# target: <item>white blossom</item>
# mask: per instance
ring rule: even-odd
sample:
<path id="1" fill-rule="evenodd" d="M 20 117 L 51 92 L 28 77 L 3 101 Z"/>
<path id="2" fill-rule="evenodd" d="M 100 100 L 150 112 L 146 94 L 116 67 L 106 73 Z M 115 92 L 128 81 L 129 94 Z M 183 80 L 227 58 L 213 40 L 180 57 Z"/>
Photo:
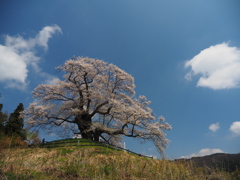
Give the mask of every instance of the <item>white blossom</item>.
<path id="1" fill-rule="evenodd" d="M 134 78 L 123 70 L 112 64 L 108 64 L 101 60 L 80 57 L 76 57 L 65 62 L 64 65 L 57 67 L 60 71 L 64 73 L 64 80 L 56 80 L 54 84 L 43 84 L 34 89 L 33 94 L 35 101 L 25 110 L 23 114 L 26 120 L 26 124 L 30 127 L 34 127 L 41 128 L 49 132 L 56 131 L 57 134 L 65 136 L 71 132 L 77 133 L 81 133 L 83 137 L 91 138 L 94 140 L 101 138 L 109 142 L 116 144 L 120 141 L 122 136 L 134 137 L 140 139 L 153 141 L 159 152 L 162 154 L 169 141 L 166 139 L 166 135 L 163 131 L 172 129 L 169 124 L 164 122 L 165 119 L 161 116 L 157 119 L 149 106 L 151 102 L 144 96 L 139 96 L 139 98 L 135 98 L 135 89 Z"/>

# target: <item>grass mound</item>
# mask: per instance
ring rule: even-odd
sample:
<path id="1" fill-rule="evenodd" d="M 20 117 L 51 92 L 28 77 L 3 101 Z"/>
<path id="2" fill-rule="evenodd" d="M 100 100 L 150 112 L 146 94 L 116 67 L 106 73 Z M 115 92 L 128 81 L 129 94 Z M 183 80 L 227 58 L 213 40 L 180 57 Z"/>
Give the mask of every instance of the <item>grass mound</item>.
<path id="1" fill-rule="evenodd" d="M 143 179 L 156 180 L 161 179 L 165 180 L 200 179 L 235 179 L 240 178 L 240 173 L 237 171 L 232 173 L 228 173 L 223 171 L 209 171 L 203 168 L 199 168 L 190 162 L 175 162 L 167 160 L 154 160 L 127 153 L 123 151 L 119 151 L 105 147 L 97 146 L 65 146 L 67 147 L 45 148 L 40 148 L 36 147 L 28 148 L 15 148 L 3 149 L 0 153 L 0 177 L 7 177 L 8 180 L 15 179 L 21 180 L 28 179 L 34 180 L 37 179 L 46 179 L 50 180 L 63 179 L 70 179 L 75 180 L 79 179 L 84 180 L 96 180 L 94 179 L 103 180 L 107 179 L 126 180 L 136 180 Z"/>

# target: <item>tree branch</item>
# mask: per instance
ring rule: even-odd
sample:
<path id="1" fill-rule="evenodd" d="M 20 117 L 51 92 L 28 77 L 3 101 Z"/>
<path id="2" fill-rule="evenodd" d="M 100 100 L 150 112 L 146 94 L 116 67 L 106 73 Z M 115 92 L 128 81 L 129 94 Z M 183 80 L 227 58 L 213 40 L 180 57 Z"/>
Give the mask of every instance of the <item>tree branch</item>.
<path id="1" fill-rule="evenodd" d="M 103 106 L 109 103 L 107 102 L 109 101 L 106 101 L 102 103 L 97 106 L 96 108 L 90 115 L 92 118 L 96 113 L 100 113 L 98 110 Z M 110 108 L 109 112 L 111 110 Z"/>

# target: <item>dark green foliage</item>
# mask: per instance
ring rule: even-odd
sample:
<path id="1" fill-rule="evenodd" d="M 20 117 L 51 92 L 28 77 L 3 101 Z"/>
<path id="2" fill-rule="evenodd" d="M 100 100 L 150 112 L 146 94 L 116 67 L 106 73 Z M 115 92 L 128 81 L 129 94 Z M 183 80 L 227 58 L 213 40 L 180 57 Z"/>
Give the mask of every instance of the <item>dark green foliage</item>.
<path id="1" fill-rule="evenodd" d="M 8 115 L 7 114 L 2 112 L 3 104 L 0 104 L 0 134 L 4 134 L 5 126 L 5 124 L 8 118 Z"/>
<path id="2" fill-rule="evenodd" d="M 13 113 L 11 113 L 5 127 L 5 134 L 9 136 L 19 136 L 23 139 L 26 139 L 26 137 L 25 133 L 23 129 L 24 124 L 23 122 L 23 118 L 20 117 L 20 111 L 21 113 L 24 109 L 23 105 L 24 104 L 20 103 Z"/>

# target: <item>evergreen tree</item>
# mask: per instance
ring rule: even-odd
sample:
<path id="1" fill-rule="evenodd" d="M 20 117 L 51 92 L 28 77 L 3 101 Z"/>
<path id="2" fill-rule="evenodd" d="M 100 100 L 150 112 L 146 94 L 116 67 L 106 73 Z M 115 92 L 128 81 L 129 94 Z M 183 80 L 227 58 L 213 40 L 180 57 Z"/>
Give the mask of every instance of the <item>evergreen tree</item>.
<path id="1" fill-rule="evenodd" d="M 5 134 L 11 136 L 19 136 L 23 138 L 21 139 L 26 139 L 26 136 L 23 129 L 24 124 L 23 122 L 23 118 L 20 117 L 20 111 L 21 113 L 24 109 L 23 105 L 24 104 L 20 103 L 13 113 L 11 113 L 5 127 Z"/>
<path id="2" fill-rule="evenodd" d="M 7 114 L 2 112 L 3 104 L 0 104 L 0 134 L 4 134 L 5 124 L 8 118 L 8 115 Z"/>

